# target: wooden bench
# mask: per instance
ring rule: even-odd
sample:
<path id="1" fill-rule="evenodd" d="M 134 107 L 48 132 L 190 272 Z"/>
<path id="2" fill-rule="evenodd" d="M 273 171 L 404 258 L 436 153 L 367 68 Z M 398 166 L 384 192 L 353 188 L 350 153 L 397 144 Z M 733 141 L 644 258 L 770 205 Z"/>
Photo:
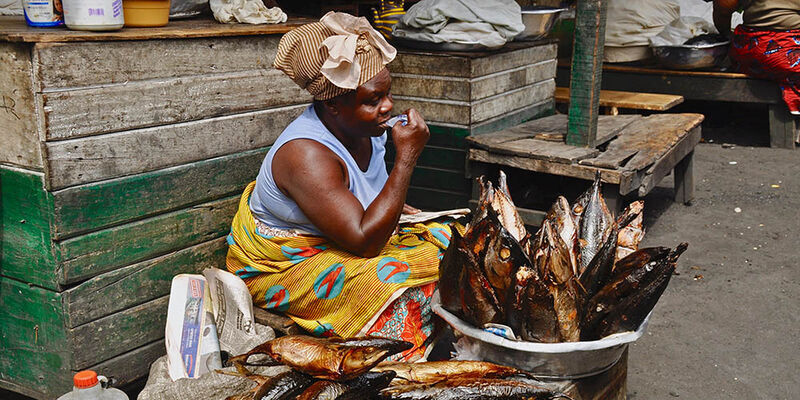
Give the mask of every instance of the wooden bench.
<path id="1" fill-rule="evenodd" d="M 596 147 L 588 148 L 572 146 L 540 138 L 548 134 L 562 135 L 566 132 L 567 115 L 557 115 L 535 120 L 501 131 L 466 138 L 470 145 L 467 172 L 470 177 L 493 173 L 496 169 L 510 167 L 525 171 L 575 178 L 591 181 L 598 170 L 602 174 L 603 190 L 609 209 L 617 213 L 621 209 L 623 197 L 632 196 L 645 196 L 667 175 L 674 170 L 675 178 L 675 200 L 687 204 L 693 199 L 694 191 L 692 168 L 693 152 L 701 137 L 700 123 L 705 119 L 702 114 L 656 114 L 648 116 L 634 115 L 599 116 Z M 529 225 L 539 225 L 547 211 L 518 207 L 524 222 Z M 477 182 L 473 187 L 473 199 L 477 198 Z M 558 188 L 538 188 L 542 190 L 558 190 Z"/>
<path id="2" fill-rule="evenodd" d="M 769 112 L 770 147 L 787 148 L 793 149 L 795 145 L 795 134 L 794 119 L 782 99 L 781 92 L 776 82 L 752 78 L 745 74 L 728 72 L 668 70 L 650 67 L 603 64 L 602 89 L 681 95 L 687 100 L 722 101 L 729 102 L 767 104 Z M 570 75 L 570 60 L 559 60 L 556 80 L 557 86 L 569 87 Z"/>
<path id="3" fill-rule="evenodd" d="M 609 108 L 607 114 L 612 115 L 618 115 L 618 108 L 654 111 L 665 111 L 683 102 L 683 96 L 667 94 L 644 93 L 608 90 L 600 90 L 599 106 Z M 570 91 L 569 87 L 556 87 L 555 94 L 555 99 L 556 103 L 569 103 Z"/>

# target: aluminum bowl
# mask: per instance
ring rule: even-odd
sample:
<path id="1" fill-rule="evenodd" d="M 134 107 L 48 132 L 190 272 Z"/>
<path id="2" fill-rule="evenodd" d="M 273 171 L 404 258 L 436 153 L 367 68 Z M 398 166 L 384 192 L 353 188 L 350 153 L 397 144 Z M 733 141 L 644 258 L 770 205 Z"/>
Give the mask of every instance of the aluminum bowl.
<path id="1" fill-rule="evenodd" d="M 471 355 L 471 359 L 481 360 L 514 367 L 527 371 L 536 378 L 561 380 L 582 378 L 597 375 L 613 367 L 620 359 L 628 345 L 641 337 L 645 332 L 650 316 L 648 315 L 636 331 L 619 333 L 594 341 L 567 342 L 561 343 L 540 343 L 510 340 L 474 327 L 441 307 L 438 291 L 431 300 L 432 310 L 452 328 L 458 340 L 456 347 L 461 348 Z"/>
<path id="2" fill-rule="evenodd" d="M 725 59 L 728 53 L 729 41 L 703 45 L 656 46 L 651 48 L 656 59 L 661 66 L 671 69 L 677 69 L 686 70 L 708 68 L 721 66 Z"/>
<path id="3" fill-rule="evenodd" d="M 561 13 L 567 9 L 563 8 L 536 7 L 532 8 L 522 8 L 522 21 L 526 28 L 514 38 L 516 40 L 536 40 L 542 38 L 548 34 Z"/>

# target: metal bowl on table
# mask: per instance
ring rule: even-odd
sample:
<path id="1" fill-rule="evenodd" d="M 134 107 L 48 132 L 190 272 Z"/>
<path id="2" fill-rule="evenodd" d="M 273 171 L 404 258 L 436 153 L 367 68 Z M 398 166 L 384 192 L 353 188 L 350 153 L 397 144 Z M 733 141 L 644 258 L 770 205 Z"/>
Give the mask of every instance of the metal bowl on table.
<path id="1" fill-rule="evenodd" d="M 522 8 L 522 21 L 525 26 L 525 30 L 516 36 L 514 40 L 536 40 L 542 38 L 548 34 L 561 13 L 567 9 L 563 8 L 536 7 Z"/>
<path id="2" fill-rule="evenodd" d="M 711 44 L 693 45 L 659 46 L 651 47 L 653 53 L 659 64 L 666 68 L 688 70 L 723 66 L 722 65 L 728 53 L 729 41 L 725 41 Z"/>

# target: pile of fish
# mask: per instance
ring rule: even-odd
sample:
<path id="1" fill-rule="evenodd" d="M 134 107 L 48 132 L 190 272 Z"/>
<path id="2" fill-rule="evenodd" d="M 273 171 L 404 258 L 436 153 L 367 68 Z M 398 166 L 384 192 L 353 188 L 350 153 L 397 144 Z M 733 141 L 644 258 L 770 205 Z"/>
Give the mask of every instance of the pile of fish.
<path id="1" fill-rule="evenodd" d="M 237 374 L 257 382 L 257 386 L 250 391 L 232 396 L 228 400 L 337 399 L 393 399 L 434 400 L 479 398 L 484 399 L 527 399 L 537 400 L 568 398 L 531 382 L 523 371 L 486 362 L 470 361 L 449 361 L 414 363 L 380 363 L 387 357 L 411 348 L 412 343 L 376 337 L 346 339 L 336 338 L 318 338 L 301 335 L 289 335 L 272 340 L 256 347 L 247 353 L 230 358 L 229 363 L 237 368 Z M 283 365 L 291 367 L 289 371 L 271 377 L 254 374 L 247 369 L 247 365 Z"/>
<path id="2" fill-rule="evenodd" d="M 663 247 L 637 249 L 644 234 L 642 226 L 643 201 L 632 202 L 616 219 L 609 210 L 601 194 L 600 174 L 596 176 L 594 184 L 571 204 L 561 195 L 547 214 L 538 232 L 532 236 L 527 232 L 511 198 L 505 175 L 501 170 L 497 189 L 485 177 L 478 178 L 481 188 L 479 204 L 462 238 L 456 231 L 440 265 L 440 281 L 454 284 L 440 284 L 439 290 L 443 307 L 476 327 L 504 326 L 514 333 L 508 337 L 529 341 L 551 343 L 596 340 L 615 333 L 636 330 L 653 308 L 668 284 L 679 256 L 688 246 L 684 242 L 674 250 Z"/>

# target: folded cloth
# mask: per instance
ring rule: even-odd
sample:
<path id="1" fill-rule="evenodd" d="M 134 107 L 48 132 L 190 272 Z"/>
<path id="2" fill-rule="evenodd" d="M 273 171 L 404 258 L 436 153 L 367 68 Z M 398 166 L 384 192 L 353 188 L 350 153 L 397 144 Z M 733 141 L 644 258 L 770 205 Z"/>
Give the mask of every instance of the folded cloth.
<path id="1" fill-rule="evenodd" d="M 267 8 L 261 0 L 209 0 L 209 5 L 216 20 L 222 23 L 236 23 L 263 24 L 273 24 L 282 23 L 287 21 L 287 15 L 278 7 Z"/>
<path id="2" fill-rule="evenodd" d="M 427 303 L 434 287 L 428 285 L 437 282 L 439 262 L 450 241 L 452 226 L 463 231 L 463 225 L 434 222 L 403 225 L 375 258 L 362 258 L 347 252 L 325 237 L 305 235 L 272 236 L 272 232 L 260 230 L 250 210 L 249 199 L 254 186 L 251 182 L 243 194 L 228 237 L 229 248 L 226 262 L 228 270 L 243 279 L 253 297 L 254 306 L 284 313 L 307 331 L 320 336 L 335 334 L 344 337 L 353 337 L 375 332 L 397 338 L 419 337 L 421 332 L 430 332 L 432 326 L 428 315 L 428 327 L 422 328 L 424 313 L 417 311 L 418 319 L 412 324 L 405 317 L 399 318 L 404 324 L 417 326 L 415 335 L 408 335 L 408 329 L 399 328 L 390 321 L 398 319 L 396 312 L 383 313 L 410 288 L 421 288 L 402 301 L 408 303 L 413 300 L 416 308 Z M 412 351 L 419 350 L 426 338 L 421 338 Z M 405 308 L 403 314 L 410 315 L 410 310 Z"/>
<path id="3" fill-rule="evenodd" d="M 394 26 L 393 35 L 400 38 L 437 43 L 479 44 L 488 47 L 499 47 L 511 40 L 525 29 L 519 4 L 512 0 L 500 0 L 488 2 L 477 0 L 422 0 L 410 8 L 402 19 Z"/>

